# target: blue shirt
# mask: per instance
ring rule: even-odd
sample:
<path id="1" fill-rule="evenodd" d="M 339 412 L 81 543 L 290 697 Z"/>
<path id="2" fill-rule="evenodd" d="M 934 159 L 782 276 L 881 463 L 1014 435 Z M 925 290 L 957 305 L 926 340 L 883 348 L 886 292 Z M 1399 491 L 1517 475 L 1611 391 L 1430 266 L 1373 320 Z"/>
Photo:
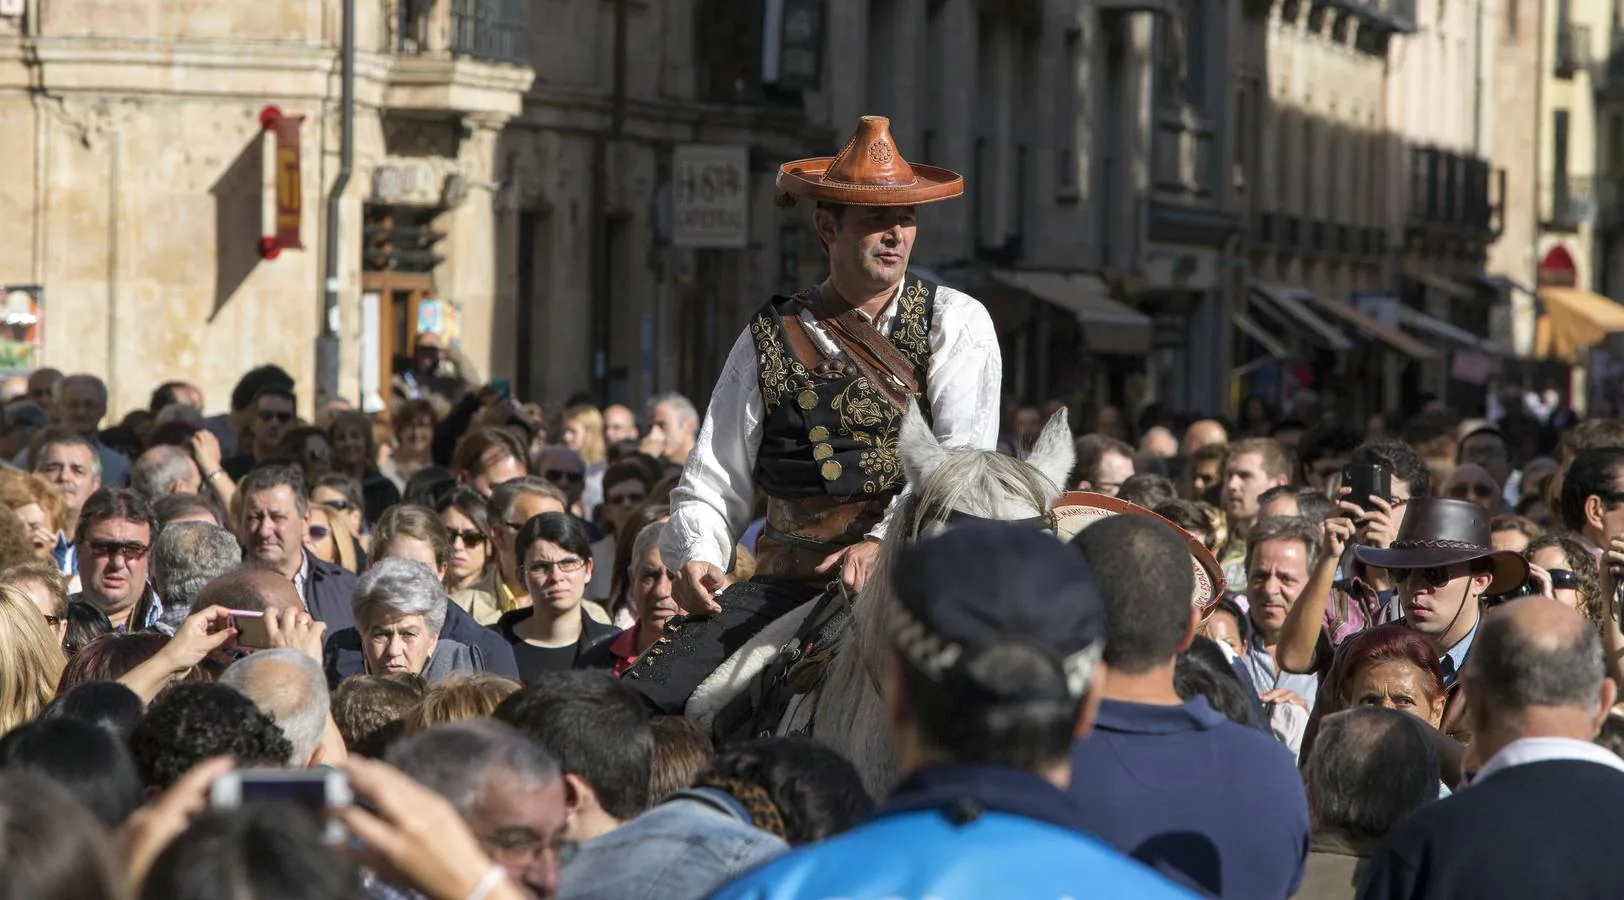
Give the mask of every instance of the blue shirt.
<path id="1" fill-rule="evenodd" d="M 943 765 L 918 772 L 898 787 L 890 803 L 867 823 L 841 835 L 788 853 L 724 886 L 712 900 L 824 900 L 828 898 L 898 898 L 942 900 L 1021 900 L 1060 900 L 1067 897 L 1114 897 L 1154 900 L 1189 897 L 1188 892 L 1076 828 L 1076 814 L 1061 791 L 1028 771 L 992 765 Z"/>
<path id="2" fill-rule="evenodd" d="M 1439 661 L 1444 673 L 1444 684 L 1446 688 L 1452 686 L 1464 665 L 1481 621 L 1479 618 L 1479 623 L 1474 625 L 1471 631 L 1451 648 L 1447 652 Z"/>
<path id="3" fill-rule="evenodd" d="M 1310 839 L 1309 816 L 1304 788 L 1291 752 L 1263 731 L 1233 722 L 1214 710 L 1204 697 L 1194 697 L 1175 707 L 1104 700 L 1093 733 L 1074 744 L 1072 780 L 1068 792 L 1087 827 L 1117 849 L 1212 896 L 1249 900 L 1289 897 L 1300 887 Z"/>

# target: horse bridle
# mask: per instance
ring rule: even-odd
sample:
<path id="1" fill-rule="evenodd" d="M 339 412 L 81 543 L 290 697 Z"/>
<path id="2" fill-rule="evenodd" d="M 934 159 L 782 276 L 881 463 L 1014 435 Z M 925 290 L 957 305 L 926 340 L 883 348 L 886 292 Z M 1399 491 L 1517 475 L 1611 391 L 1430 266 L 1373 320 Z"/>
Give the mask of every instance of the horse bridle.
<path id="1" fill-rule="evenodd" d="M 979 522 L 983 523 L 992 522 L 1030 527 L 1051 532 L 1057 528 L 1057 520 L 1052 511 L 1047 511 L 1037 516 L 1013 520 L 995 519 L 958 511 L 950 511 L 946 517 L 938 520 L 946 524 L 961 524 L 969 522 Z"/>

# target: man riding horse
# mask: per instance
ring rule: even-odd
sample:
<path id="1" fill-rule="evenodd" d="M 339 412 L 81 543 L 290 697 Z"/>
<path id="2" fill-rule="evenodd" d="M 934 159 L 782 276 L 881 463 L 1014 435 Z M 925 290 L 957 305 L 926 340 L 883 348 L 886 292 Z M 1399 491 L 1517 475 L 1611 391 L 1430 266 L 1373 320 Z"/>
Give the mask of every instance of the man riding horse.
<path id="1" fill-rule="evenodd" d="M 691 614 L 715 613 L 735 542 L 748 525 L 756 488 L 767 495 L 767 524 L 758 542 L 756 580 L 801 589 L 808 600 L 836 577 L 853 593 L 864 585 L 904 480 L 895 443 L 903 410 L 919 396 L 937 437 L 946 445 L 993 449 L 997 438 L 1002 364 L 996 332 L 985 309 L 974 299 L 949 287 L 936 285 L 907 270 L 917 231 L 916 207 L 962 195 L 963 179 L 952 171 L 904 162 L 891 137 L 887 118 L 867 116 L 838 154 L 783 164 L 775 182 L 790 204 L 798 197 L 817 202 L 813 223 L 829 255 L 829 278 L 792 297 L 776 296 L 761 308 L 735 343 L 712 396 L 705 422 L 672 500 L 672 515 L 660 550 L 668 568 L 675 573 L 674 599 Z"/>
<path id="2" fill-rule="evenodd" d="M 829 255 L 829 277 L 794 296 L 775 296 L 760 308 L 734 344 L 711 398 L 704 423 L 672 499 L 671 517 L 661 542 L 661 556 L 674 575 L 673 598 L 695 619 L 676 623 L 625 675 L 659 708 L 676 713 L 694 686 L 746 640 L 774 619 L 816 597 L 836 581 L 853 595 L 864 586 L 906 484 L 896 445 L 904 409 L 916 402 L 925 410 L 933 434 L 946 446 L 992 449 L 998 437 L 1002 364 L 997 334 L 985 309 L 972 296 L 928 281 L 907 269 L 917 233 L 916 207 L 962 195 L 964 179 L 947 169 L 910 164 L 899 154 L 884 117 L 865 116 L 838 155 L 787 162 L 776 177 L 782 206 L 804 199 L 815 201 L 814 226 Z M 749 524 L 757 489 L 767 496 L 766 525 L 757 543 L 753 581 L 723 594 L 734 546 Z"/>

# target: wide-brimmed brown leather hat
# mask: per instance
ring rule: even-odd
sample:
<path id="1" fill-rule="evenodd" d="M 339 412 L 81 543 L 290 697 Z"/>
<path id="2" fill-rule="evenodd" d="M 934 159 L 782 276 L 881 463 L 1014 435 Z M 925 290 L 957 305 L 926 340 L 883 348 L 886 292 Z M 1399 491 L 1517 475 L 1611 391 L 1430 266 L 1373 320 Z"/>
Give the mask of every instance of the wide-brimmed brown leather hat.
<path id="1" fill-rule="evenodd" d="M 1053 503 L 1056 536 L 1067 543 L 1079 532 L 1097 521 L 1123 514 L 1150 517 L 1164 524 L 1184 539 L 1190 551 L 1190 563 L 1194 578 L 1191 603 L 1206 617 L 1227 588 L 1222 568 L 1215 557 L 1200 540 L 1173 522 L 1149 509 L 1115 497 L 1092 492 L 1074 491 L 1064 494 Z"/>
<path id="2" fill-rule="evenodd" d="M 1511 551 L 1494 551 L 1491 545 L 1489 515 L 1481 505 L 1461 500 L 1438 498 L 1418 498 L 1408 501 L 1397 537 L 1388 548 L 1357 546 L 1353 554 L 1359 561 L 1374 567 L 1392 570 L 1444 567 L 1486 558 L 1493 561 L 1493 579 L 1487 590 L 1490 595 L 1506 592 L 1522 584 L 1528 576 L 1528 566 L 1521 556 Z"/>
<path id="3" fill-rule="evenodd" d="M 944 168 L 909 163 L 902 158 L 891 135 L 887 117 L 863 116 L 850 139 L 837 155 L 797 160 L 781 165 L 776 181 L 783 205 L 793 204 L 795 198 L 848 205 L 871 206 L 913 206 L 959 197 L 964 191 L 963 177 Z"/>

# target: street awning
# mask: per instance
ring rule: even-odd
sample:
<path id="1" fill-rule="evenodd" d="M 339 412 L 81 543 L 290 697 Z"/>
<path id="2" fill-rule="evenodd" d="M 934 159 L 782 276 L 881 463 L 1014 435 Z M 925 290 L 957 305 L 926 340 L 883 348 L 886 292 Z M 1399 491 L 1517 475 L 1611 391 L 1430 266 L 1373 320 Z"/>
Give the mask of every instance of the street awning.
<path id="1" fill-rule="evenodd" d="M 1464 299 L 1472 299 L 1478 295 L 1474 290 L 1452 279 L 1432 273 L 1407 268 L 1405 275 L 1409 278 L 1427 287 L 1449 296 Z"/>
<path id="2" fill-rule="evenodd" d="M 1263 328 L 1245 312 L 1235 312 L 1233 316 L 1234 323 L 1238 329 L 1263 347 L 1270 358 L 1282 360 L 1291 358 L 1291 352 L 1277 339 Z"/>
<path id="3" fill-rule="evenodd" d="M 1310 300 L 1318 311 L 1331 315 L 1397 351 L 1416 360 L 1430 360 L 1438 358 L 1438 353 L 1422 342 L 1398 329 L 1387 325 L 1361 312 L 1346 302 L 1310 294 Z"/>
<path id="4" fill-rule="evenodd" d="M 1601 343 L 1609 333 L 1624 332 L 1624 306 L 1602 295 L 1574 288 L 1544 287 L 1537 293 L 1545 308 L 1545 314 L 1540 317 L 1536 331 L 1536 354 L 1577 364 L 1582 361 L 1582 350 Z"/>
<path id="5" fill-rule="evenodd" d="M 1254 282 L 1251 286 L 1251 296 L 1262 303 L 1282 324 L 1295 328 L 1311 337 L 1318 343 L 1334 351 L 1341 352 L 1351 350 L 1354 345 L 1339 329 L 1316 314 L 1298 297 L 1304 292 L 1291 288 Z"/>
<path id="6" fill-rule="evenodd" d="M 1152 322 L 1148 316 L 1112 298 L 1109 286 L 1098 276 L 1047 271 L 1005 269 L 995 271 L 992 276 L 997 280 L 1029 292 L 1040 299 L 1074 313 L 1084 330 L 1089 348 L 1095 352 L 1125 354 L 1142 354 L 1150 351 Z"/>
<path id="7" fill-rule="evenodd" d="M 1445 321 L 1400 304 L 1396 308 L 1398 321 L 1400 325 L 1429 335 L 1462 348 L 1497 356 L 1500 350 L 1493 342 L 1472 333 Z"/>

